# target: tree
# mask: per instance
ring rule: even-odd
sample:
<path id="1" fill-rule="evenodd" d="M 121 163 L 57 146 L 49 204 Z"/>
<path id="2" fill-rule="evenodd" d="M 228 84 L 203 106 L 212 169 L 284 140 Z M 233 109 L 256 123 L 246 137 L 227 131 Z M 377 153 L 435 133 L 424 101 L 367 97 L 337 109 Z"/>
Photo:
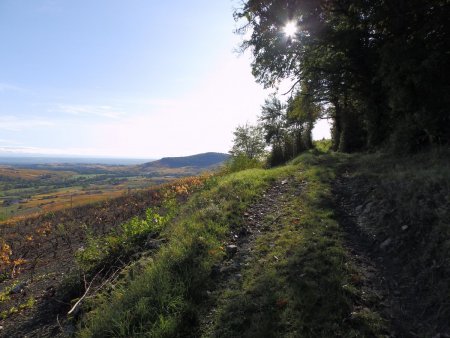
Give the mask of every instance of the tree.
<path id="1" fill-rule="evenodd" d="M 283 103 L 274 95 L 270 96 L 262 107 L 260 122 L 264 132 L 266 143 L 271 146 L 271 155 L 269 161 L 272 166 L 284 163 L 293 158 L 303 151 L 312 147 L 312 138 L 311 133 L 315 120 L 319 115 L 321 111 L 318 105 L 310 102 L 309 97 L 302 92 L 298 92 L 295 97 L 291 98 L 287 103 Z"/>
<path id="2" fill-rule="evenodd" d="M 261 127 L 246 124 L 243 126 L 238 126 L 233 133 L 234 135 L 233 146 L 230 152 L 233 157 L 244 156 L 252 160 L 260 160 L 264 157 L 265 153 L 265 144 L 263 135 Z"/>
<path id="3" fill-rule="evenodd" d="M 312 138 L 312 131 L 315 121 L 323 116 L 325 111 L 320 104 L 318 104 L 314 101 L 313 97 L 308 88 L 308 84 L 304 83 L 301 88 L 291 100 L 289 100 L 287 110 L 287 123 L 292 130 L 292 132 L 295 136 L 295 143 L 296 147 L 295 154 L 297 154 L 304 149 L 309 149 L 313 147 Z"/>
<path id="4" fill-rule="evenodd" d="M 349 152 L 370 148 L 379 148 L 387 145 L 405 147 L 414 150 L 429 144 L 446 144 L 450 143 L 449 90 L 449 60 L 450 40 L 448 22 L 450 2 L 446 0 L 421 0 L 399 1 L 367 0 L 247 0 L 235 14 L 236 20 L 246 20 L 239 32 L 251 30 L 251 36 L 242 43 L 242 49 L 250 49 L 253 54 L 252 70 L 256 80 L 266 87 L 273 87 L 282 79 L 290 78 L 296 82 L 293 91 L 298 90 L 308 98 L 309 103 L 329 113 L 333 121 L 333 149 Z M 287 36 L 283 31 L 288 22 L 290 27 L 298 27 Z"/>
<path id="5" fill-rule="evenodd" d="M 286 146 L 288 141 L 286 123 L 286 108 L 276 96 L 272 95 L 270 98 L 265 100 L 265 103 L 262 107 L 260 119 L 261 125 L 264 131 L 264 137 L 267 144 L 271 146 L 271 154 L 269 159 L 270 165 L 274 166 L 286 162 L 289 158 L 286 150 Z"/>

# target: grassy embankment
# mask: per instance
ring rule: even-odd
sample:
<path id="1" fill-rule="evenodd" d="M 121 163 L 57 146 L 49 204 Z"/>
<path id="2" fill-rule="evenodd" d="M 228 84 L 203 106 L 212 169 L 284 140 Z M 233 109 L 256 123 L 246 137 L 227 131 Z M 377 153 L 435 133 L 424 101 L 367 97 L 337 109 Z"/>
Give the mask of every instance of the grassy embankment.
<path id="1" fill-rule="evenodd" d="M 449 292 L 449 185 L 448 157 L 443 154 L 425 153 L 401 159 L 380 154 L 358 155 L 326 154 L 317 151 L 302 155 L 286 166 L 268 170 L 254 169 L 212 177 L 182 205 L 176 205 L 169 200 L 158 210 L 148 211 L 146 219 L 126 222 L 119 231 L 105 238 L 94 239 L 77 258 L 88 281 L 96 276 L 119 255 L 133 257 L 128 266 L 110 279 L 113 283 L 83 301 L 82 319 L 78 321 L 78 337 L 122 337 L 139 336 L 160 337 L 183 336 L 250 337 L 323 337 L 334 336 L 357 337 L 379 337 L 387 335 L 393 327 L 386 316 L 384 301 L 378 295 L 363 287 L 365 276 L 344 244 L 345 231 L 336 219 L 336 176 L 346 188 L 338 194 L 346 197 L 347 204 L 353 211 L 360 230 L 373 239 L 371 252 L 384 258 L 386 278 L 396 282 L 394 298 L 402 302 L 404 319 L 393 310 L 405 327 L 401 328 L 427 337 L 448 330 L 449 305 L 443 296 Z M 219 282 L 213 272 L 227 257 L 225 248 L 230 238 L 230 232 L 237 233 L 246 226 L 245 214 L 267 189 L 281 180 L 288 180 L 289 188 L 282 193 L 279 216 L 266 214 L 263 226 L 269 230 L 261 232 L 253 244 L 251 261 L 240 272 L 242 279 L 230 281 L 230 286 L 217 293 Z M 212 324 L 206 326 L 201 318 L 214 308 Z"/>
<path id="2" fill-rule="evenodd" d="M 213 335 L 226 337 L 237 336 L 331 336 L 338 334 L 348 336 L 379 335 L 384 331 L 384 323 L 378 314 L 370 309 L 370 295 L 363 295 L 355 284 L 360 278 L 342 244 L 341 231 L 334 217 L 331 202 L 331 183 L 340 157 L 307 153 L 286 166 L 269 170 L 253 169 L 210 179 L 202 190 L 191 197 L 187 204 L 177 209 L 177 215 L 158 229 L 158 236 L 168 241 L 142 263 L 139 270 L 129 274 L 116 283 L 115 287 L 98 295 L 88 303 L 79 336 L 112 337 L 146 336 L 157 337 Z M 286 202 L 282 207 L 284 216 L 276 221 L 269 219 L 272 229 L 259 237 L 254 248 L 255 262 L 243 269 L 242 285 L 211 300 L 207 290 L 214 290 L 217 282 L 211 276 L 211 270 L 225 258 L 225 247 L 230 230 L 245 226 L 244 213 L 264 192 L 272 183 L 288 177 L 292 182 L 301 182 L 303 187 L 300 194 L 290 191 L 286 192 Z M 215 326 L 202 333 L 200 316 L 206 312 L 211 303 L 217 303 Z"/>

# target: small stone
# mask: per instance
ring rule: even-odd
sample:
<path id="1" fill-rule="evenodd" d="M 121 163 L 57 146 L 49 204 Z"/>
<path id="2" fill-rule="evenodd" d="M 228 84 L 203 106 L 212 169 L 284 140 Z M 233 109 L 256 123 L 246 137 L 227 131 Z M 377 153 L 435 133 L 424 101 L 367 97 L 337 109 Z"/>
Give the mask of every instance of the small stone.
<path id="1" fill-rule="evenodd" d="M 226 247 L 226 252 L 228 256 L 233 256 L 237 253 L 238 247 L 236 245 L 232 244 Z"/>
<path id="2" fill-rule="evenodd" d="M 402 231 L 408 230 L 407 229 L 409 228 L 408 225 L 404 225 L 401 227 Z"/>
<path id="3" fill-rule="evenodd" d="M 288 182 L 288 180 L 284 180 L 280 183 L 283 185 L 287 184 Z"/>
<path id="4" fill-rule="evenodd" d="M 389 238 L 384 241 L 380 244 L 380 249 L 384 250 L 385 249 L 392 243 L 392 238 L 389 237 Z"/>

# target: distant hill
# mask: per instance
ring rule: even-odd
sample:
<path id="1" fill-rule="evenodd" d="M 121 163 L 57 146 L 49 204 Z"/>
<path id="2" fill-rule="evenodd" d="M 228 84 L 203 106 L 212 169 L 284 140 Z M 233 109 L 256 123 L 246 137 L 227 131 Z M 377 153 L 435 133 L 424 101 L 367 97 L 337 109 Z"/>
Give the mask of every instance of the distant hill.
<path id="1" fill-rule="evenodd" d="M 198 169 L 206 169 L 218 166 L 228 159 L 230 155 L 222 153 L 207 152 L 209 153 L 204 153 L 190 156 L 182 157 L 166 157 L 159 160 L 146 163 L 142 164 L 140 167 L 145 170 L 151 169 L 166 168 L 176 169 L 177 168 L 183 168 L 188 167 Z"/>

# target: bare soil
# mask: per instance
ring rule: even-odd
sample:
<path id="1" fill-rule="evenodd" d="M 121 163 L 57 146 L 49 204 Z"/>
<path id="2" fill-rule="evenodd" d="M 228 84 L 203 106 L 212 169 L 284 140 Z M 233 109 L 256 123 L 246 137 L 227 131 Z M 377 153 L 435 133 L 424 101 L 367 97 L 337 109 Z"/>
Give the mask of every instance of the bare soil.
<path id="1" fill-rule="evenodd" d="M 63 331 L 70 332 L 75 328 L 63 328 L 64 317 L 72 306 L 68 301 L 79 296 L 78 294 L 69 295 L 61 284 L 76 268 L 75 257 L 76 252 L 85 245 L 88 236 L 105 234 L 115 227 L 132 217 L 142 215 L 148 207 L 158 205 L 160 198 L 156 188 L 99 203 L 68 209 L 53 213 L 25 219 L 18 222 L 1 226 L 1 238 L 11 247 L 12 253 L 11 260 L 22 258 L 25 263 L 17 267 L 15 272 L 9 271 L 6 279 L 0 282 L 0 290 L 7 298 L 0 302 L 0 312 L 18 308 L 17 313 L 12 313 L 5 318 L 0 320 L 0 337 L 52 337 Z M 19 309 L 30 299 L 34 299 L 35 303 L 32 307 Z"/>

